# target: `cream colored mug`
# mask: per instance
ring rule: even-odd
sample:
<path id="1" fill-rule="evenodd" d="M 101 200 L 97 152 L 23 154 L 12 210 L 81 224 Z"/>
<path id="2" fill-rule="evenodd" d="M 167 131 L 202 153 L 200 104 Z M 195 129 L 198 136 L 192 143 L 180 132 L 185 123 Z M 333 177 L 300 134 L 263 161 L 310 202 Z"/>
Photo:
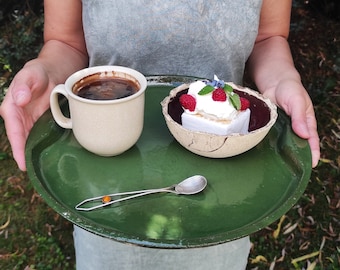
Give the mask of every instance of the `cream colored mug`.
<path id="1" fill-rule="evenodd" d="M 147 84 L 146 78 L 140 72 L 126 67 L 116 66 L 96 66 L 81 70 L 71 75 L 64 84 L 57 85 L 52 91 L 50 97 L 51 112 L 57 124 L 66 129 L 72 129 L 75 137 L 81 146 L 89 151 L 102 156 L 112 156 L 119 155 L 133 146 L 139 138 L 143 130 L 145 95 Z M 70 118 L 66 117 L 61 110 L 59 102 L 59 95 L 63 95 L 67 98 L 70 112 Z"/>

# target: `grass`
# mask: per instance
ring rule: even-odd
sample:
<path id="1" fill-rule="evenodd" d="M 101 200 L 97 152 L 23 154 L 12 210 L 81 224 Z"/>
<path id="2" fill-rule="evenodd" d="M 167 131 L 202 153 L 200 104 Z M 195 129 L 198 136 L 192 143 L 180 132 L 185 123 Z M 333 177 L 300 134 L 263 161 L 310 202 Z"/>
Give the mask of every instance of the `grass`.
<path id="1" fill-rule="evenodd" d="M 248 269 L 340 269 L 340 108 L 340 57 L 339 52 L 340 22 L 326 17 L 317 10 L 313 10 L 301 0 L 296 0 L 292 18 L 290 42 L 296 65 L 302 76 L 303 83 L 309 91 L 314 103 L 319 126 L 321 152 L 321 159 L 317 168 L 313 169 L 309 184 L 304 194 L 293 208 L 279 220 L 251 236 L 253 244 L 249 260 Z M 33 189 L 26 174 L 19 171 L 11 155 L 10 147 L 7 140 L 2 119 L 0 117 L 0 190 L 2 198 L 0 202 L 0 269 L 74 269 L 75 261 L 72 236 L 72 225 L 52 210 L 46 204 Z M 13 76 L 28 59 L 35 56 L 41 46 L 41 36 L 42 17 L 28 8 L 22 8 L 7 19 L 0 15 L 1 24 L 0 53 L 0 101 Z"/>

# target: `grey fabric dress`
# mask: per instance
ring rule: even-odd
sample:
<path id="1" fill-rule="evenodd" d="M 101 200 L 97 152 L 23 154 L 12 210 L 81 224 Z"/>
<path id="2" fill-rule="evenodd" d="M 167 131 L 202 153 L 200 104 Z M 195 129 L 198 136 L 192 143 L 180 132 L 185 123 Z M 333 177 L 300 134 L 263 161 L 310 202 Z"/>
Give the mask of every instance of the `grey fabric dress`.
<path id="1" fill-rule="evenodd" d="M 188 75 L 212 79 L 214 74 L 226 81 L 241 83 L 244 70 L 244 65 L 252 50 L 254 42 L 258 32 L 259 18 L 262 2 L 261 0 L 230 0 L 222 1 L 186 0 L 175 1 L 157 0 L 83 0 L 83 15 L 84 29 L 91 66 L 106 64 L 113 64 L 127 66 L 138 70 L 147 75 Z"/>
<path id="2" fill-rule="evenodd" d="M 245 63 L 251 52 L 257 35 L 262 1 L 258 0 L 227 0 L 215 1 L 193 0 L 82 0 L 83 6 L 83 24 L 87 48 L 90 59 L 90 66 L 113 64 L 131 67 L 147 75 L 186 75 L 212 79 L 214 74 L 226 81 L 232 81 L 241 85 L 244 71 Z M 131 269 L 135 270 L 142 269 L 187 269 L 191 270 L 208 269 L 223 269 L 232 270 L 245 269 L 250 247 L 249 237 L 211 247 L 182 249 L 157 249 L 135 246 L 118 242 L 95 235 L 77 227 L 74 233 L 77 269 L 84 270 L 91 269 Z"/>

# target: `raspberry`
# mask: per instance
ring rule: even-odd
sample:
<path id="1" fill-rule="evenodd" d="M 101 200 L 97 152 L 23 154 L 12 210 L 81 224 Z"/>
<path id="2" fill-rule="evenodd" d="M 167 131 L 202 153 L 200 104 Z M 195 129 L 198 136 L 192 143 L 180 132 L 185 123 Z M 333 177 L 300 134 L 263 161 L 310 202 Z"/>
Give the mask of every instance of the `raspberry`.
<path id="1" fill-rule="evenodd" d="M 214 90 L 212 94 L 212 99 L 215 101 L 220 101 L 222 102 L 227 100 L 227 96 L 225 92 L 222 88 L 218 88 Z"/>
<path id="2" fill-rule="evenodd" d="M 243 111 L 249 108 L 250 106 L 250 101 L 248 99 L 241 97 L 240 98 L 241 106 L 240 110 Z"/>
<path id="3" fill-rule="evenodd" d="M 196 106 L 196 99 L 191 95 L 187 94 L 183 94 L 182 96 L 181 94 L 179 101 L 183 108 L 188 110 L 190 111 L 194 111 Z"/>

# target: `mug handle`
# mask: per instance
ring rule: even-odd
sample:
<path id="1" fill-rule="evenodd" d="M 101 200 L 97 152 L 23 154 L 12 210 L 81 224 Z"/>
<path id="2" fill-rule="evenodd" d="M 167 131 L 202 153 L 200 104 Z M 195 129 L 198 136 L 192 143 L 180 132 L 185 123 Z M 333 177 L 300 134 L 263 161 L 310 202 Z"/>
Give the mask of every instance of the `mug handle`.
<path id="1" fill-rule="evenodd" d="M 60 126 L 67 129 L 72 129 L 72 123 L 71 118 L 67 118 L 62 112 L 59 103 L 58 95 L 60 94 L 65 96 L 68 100 L 68 95 L 66 91 L 65 86 L 64 84 L 58 84 L 52 91 L 50 97 L 50 106 L 52 114 L 54 119 L 57 123 Z"/>

